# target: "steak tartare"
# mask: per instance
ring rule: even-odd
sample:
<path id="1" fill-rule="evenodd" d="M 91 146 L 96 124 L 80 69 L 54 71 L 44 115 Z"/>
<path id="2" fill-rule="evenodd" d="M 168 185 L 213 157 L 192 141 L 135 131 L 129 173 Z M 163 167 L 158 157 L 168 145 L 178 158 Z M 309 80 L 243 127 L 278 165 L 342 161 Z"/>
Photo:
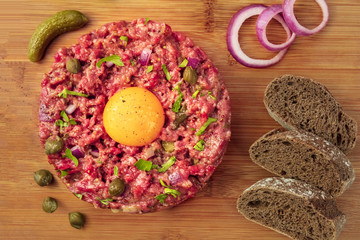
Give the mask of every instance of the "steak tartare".
<path id="1" fill-rule="evenodd" d="M 60 178 L 74 195 L 96 207 L 116 209 L 121 211 L 143 213 L 174 206 L 195 195 L 206 183 L 222 160 L 227 144 L 230 139 L 230 120 L 231 116 L 229 94 L 215 67 L 204 52 L 183 34 L 173 31 L 168 25 L 142 18 L 131 22 L 122 21 L 107 24 L 92 32 L 82 36 L 77 44 L 67 48 L 60 48 L 54 57 L 55 60 L 50 71 L 44 75 L 41 85 L 40 107 L 39 114 L 40 123 L 39 136 L 47 154 L 49 163 L 55 167 Z M 163 109 L 165 120 L 158 137 L 149 144 L 142 146 L 130 146 L 119 143 L 112 139 L 105 130 L 103 122 L 103 112 L 108 100 L 117 92 L 130 87 L 145 88 L 157 97 Z M 75 67 L 69 68 L 69 61 L 75 62 Z"/>

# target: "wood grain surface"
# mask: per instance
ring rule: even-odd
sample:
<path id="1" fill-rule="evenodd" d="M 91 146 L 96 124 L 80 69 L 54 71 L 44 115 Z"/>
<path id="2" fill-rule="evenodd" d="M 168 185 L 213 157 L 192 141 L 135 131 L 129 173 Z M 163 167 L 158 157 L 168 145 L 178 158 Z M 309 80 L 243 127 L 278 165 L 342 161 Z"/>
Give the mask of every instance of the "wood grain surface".
<path id="1" fill-rule="evenodd" d="M 250 4 L 280 4 L 280 0 L 184 0 L 180 1 L 152 0 L 104 0 L 100 1 L 82 0 L 74 1 L 46 0 L 1 0 L 0 15 L 0 239 L 210 239 L 253 239 L 260 240 L 289 239 L 284 236 L 247 220 L 236 211 L 235 202 L 241 192 L 259 179 L 272 175 L 254 164 L 248 156 L 248 147 L 260 136 L 279 125 L 269 117 L 262 102 L 264 89 L 273 78 L 286 73 L 310 77 L 326 85 L 343 107 L 346 112 L 360 122 L 360 0 L 328 0 L 330 19 L 325 29 L 314 36 L 297 38 L 282 61 L 275 66 L 263 69 L 251 69 L 238 64 L 228 53 L 226 43 L 226 31 L 230 19 L 237 10 Z M 217 67 L 229 90 L 232 104 L 232 138 L 222 164 L 217 169 L 206 189 L 193 198 L 172 209 L 143 215 L 119 213 L 115 214 L 108 210 L 96 209 L 72 195 L 57 178 L 52 186 L 40 187 L 33 181 L 33 172 L 41 168 L 48 169 L 55 173 L 40 145 L 38 135 L 38 107 L 42 75 L 50 69 L 55 51 L 60 47 L 73 45 L 80 36 L 109 22 L 121 20 L 130 21 L 140 17 L 146 17 L 169 24 L 173 30 L 183 32 L 204 49 Z M 39 23 L 56 12 L 64 9 L 76 9 L 87 15 L 90 21 L 86 27 L 60 36 L 51 43 L 43 60 L 37 63 L 30 63 L 27 58 L 27 45 L 33 31 Z M 360 143 L 349 156 L 357 174 L 357 178 L 349 190 L 337 199 L 338 206 L 347 215 L 347 222 L 339 240 L 360 240 Z M 239 32 L 244 50 L 251 56 L 268 58 L 275 55 L 262 49 L 256 38 L 254 30 L 254 19 L 252 17 Z M 314 26 L 321 21 L 321 12 L 314 1 L 297 0 L 295 9 L 301 23 L 307 26 Z M 71 211 L 80 211 L 86 215 L 86 225 L 81 231 L 70 227 L 67 214 Z M 58 210 L 50 215 L 41 210 L 42 201 L 47 195 L 56 198 L 59 204 Z M 275 23 L 270 25 L 269 38 L 275 41 L 284 40 L 283 31 Z"/>

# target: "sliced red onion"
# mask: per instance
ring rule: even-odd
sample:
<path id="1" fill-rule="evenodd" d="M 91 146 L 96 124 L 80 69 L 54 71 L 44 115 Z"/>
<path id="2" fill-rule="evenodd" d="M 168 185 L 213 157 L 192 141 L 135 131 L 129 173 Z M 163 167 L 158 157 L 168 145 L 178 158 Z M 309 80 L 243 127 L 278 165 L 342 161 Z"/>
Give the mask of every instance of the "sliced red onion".
<path id="1" fill-rule="evenodd" d="M 256 24 L 256 33 L 259 40 L 262 45 L 267 49 L 271 51 L 279 51 L 289 47 L 293 42 L 295 40 L 296 34 L 291 32 L 289 28 L 284 21 L 279 21 L 286 32 L 287 36 L 288 36 L 286 42 L 285 42 L 281 44 L 274 44 L 268 41 L 266 33 L 266 29 L 268 25 L 272 18 L 273 18 L 283 11 L 282 5 L 278 4 L 275 5 L 272 5 L 267 8 L 261 13 L 257 19 Z"/>
<path id="2" fill-rule="evenodd" d="M 184 180 L 181 175 L 178 171 L 171 173 L 168 177 L 171 185 L 175 185 L 184 181 Z"/>
<path id="3" fill-rule="evenodd" d="M 198 65 L 199 61 L 198 59 L 194 58 L 188 58 L 188 60 L 187 58 L 188 62 L 187 66 L 190 66 L 194 69 L 196 69 Z"/>
<path id="4" fill-rule="evenodd" d="M 46 106 L 41 102 L 40 101 L 39 114 L 39 121 L 44 122 L 52 122 L 53 120 L 48 114 L 48 110 Z"/>
<path id="5" fill-rule="evenodd" d="M 110 67 L 114 65 L 114 63 L 110 61 L 108 61 L 105 63 L 106 67 Z"/>
<path id="6" fill-rule="evenodd" d="M 298 22 L 294 13 L 294 5 L 296 0 L 284 0 L 283 5 L 283 16 L 288 26 L 296 35 L 305 36 L 311 35 L 318 32 L 322 29 L 324 28 L 328 21 L 329 17 L 329 13 L 328 6 L 325 0 L 315 0 L 320 7 L 322 11 L 323 17 L 322 22 L 316 27 L 312 29 L 309 29 L 303 26 Z"/>
<path id="7" fill-rule="evenodd" d="M 84 156 L 84 154 L 81 150 L 79 146 L 75 146 L 70 149 L 74 157 L 75 156 L 77 158 L 83 158 Z"/>
<path id="8" fill-rule="evenodd" d="M 148 64 L 152 50 L 148 49 L 149 48 L 144 48 L 142 52 L 141 53 L 140 58 L 139 60 L 140 64 L 144 66 Z"/>
<path id="9" fill-rule="evenodd" d="M 91 155 L 96 158 L 99 157 L 99 152 L 98 148 L 94 147 L 90 152 Z"/>
<path id="10" fill-rule="evenodd" d="M 227 43 L 228 49 L 232 56 L 240 63 L 248 67 L 259 68 L 267 67 L 275 64 L 279 62 L 284 56 L 288 48 L 282 50 L 274 57 L 268 60 L 258 59 L 251 58 L 245 54 L 242 50 L 239 42 L 238 35 L 239 30 L 244 22 L 249 18 L 253 16 L 261 14 L 267 7 L 263 5 L 255 4 L 246 7 L 240 10 L 234 15 L 229 24 L 227 35 Z M 283 25 L 284 20 L 279 16 L 273 17 Z"/>
<path id="11" fill-rule="evenodd" d="M 76 109 L 77 108 L 76 105 L 72 104 L 68 105 L 68 106 L 65 110 L 66 113 L 68 114 L 72 114 Z"/>

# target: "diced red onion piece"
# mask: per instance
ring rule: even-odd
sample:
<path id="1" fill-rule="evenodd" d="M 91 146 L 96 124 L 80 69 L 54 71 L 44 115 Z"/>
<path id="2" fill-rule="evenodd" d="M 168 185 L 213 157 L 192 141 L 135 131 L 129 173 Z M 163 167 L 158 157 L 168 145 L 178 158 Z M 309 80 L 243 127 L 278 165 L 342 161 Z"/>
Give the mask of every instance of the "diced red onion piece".
<path id="1" fill-rule="evenodd" d="M 146 159 L 150 158 L 155 155 L 155 149 L 152 147 L 147 148 L 144 152 L 144 156 Z"/>
<path id="2" fill-rule="evenodd" d="M 284 0 L 283 5 L 283 16 L 288 26 L 296 35 L 305 36 L 311 35 L 318 32 L 322 29 L 324 28 L 328 21 L 329 17 L 329 13 L 328 6 L 325 0 L 315 0 L 320 7 L 322 11 L 323 18 L 321 23 L 316 27 L 312 29 L 309 29 L 303 26 L 298 22 L 294 13 L 294 5 L 296 0 Z"/>
<path id="3" fill-rule="evenodd" d="M 175 185 L 184 181 L 184 180 L 181 175 L 178 171 L 171 173 L 168 177 L 171 185 Z"/>
<path id="4" fill-rule="evenodd" d="M 256 33 L 259 40 L 262 45 L 267 49 L 271 51 L 279 51 L 289 47 L 293 42 L 295 40 L 296 34 L 291 32 L 289 28 L 284 21 L 280 22 L 282 26 L 286 32 L 287 36 L 288 36 L 286 42 L 285 42 L 281 44 L 274 44 L 268 41 L 266 33 L 266 29 L 270 21 L 276 16 L 283 11 L 282 5 L 278 4 L 274 5 L 271 5 L 261 13 L 257 19 L 256 24 Z"/>
<path id="5" fill-rule="evenodd" d="M 84 155 L 79 146 L 75 146 L 70 149 L 74 157 L 75 156 L 77 158 L 83 158 L 84 156 Z"/>
<path id="6" fill-rule="evenodd" d="M 140 64 L 144 66 L 148 64 L 152 50 L 148 49 L 149 48 L 144 48 L 142 52 L 141 53 L 140 58 L 139 60 Z"/>
<path id="7" fill-rule="evenodd" d="M 77 108 L 76 105 L 72 104 L 68 105 L 68 106 L 65 110 L 66 113 L 68 114 L 72 114 L 76 109 Z"/>
<path id="8" fill-rule="evenodd" d="M 188 58 L 188 60 L 187 58 L 188 62 L 187 66 L 190 66 L 194 69 L 196 69 L 198 65 L 199 61 L 198 59 L 194 58 Z"/>
<path id="9" fill-rule="evenodd" d="M 97 158 L 98 156 L 99 158 L 99 150 L 96 148 L 95 148 L 91 150 L 90 153 L 92 156 Z"/>
<path id="10" fill-rule="evenodd" d="M 110 61 L 108 61 L 105 63 L 106 67 L 110 67 L 114 65 L 114 63 Z"/>
<path id="11" fill-rule="evenodd" d="M 44 122 L 51 122 L 54 120 L 48 115 L 48 111 L 46 106 L 41 102 L 40 101 L 39 114 L 39 121 Z"/>
<path id="12" fill-rule="evenodd" d="M 244 22 L 244 21 L 253 16 L 258 15 L 267 8 L 264 5 L 254 4 L 246 7 L 238 11 L 233 17 L 230 22 L 227 33 L 227 43 L 228 49 L 232 56 L 240 63 L 248 67 L 259 68 L 267 67 L 275 64 L 279 62 L 284 56 L 288 48 L 282 50 L 274 57 L 268 60 L 258 59 L 251 58 L 244 53 L 241 48 L 239 43 L 238 34 L 240 28 Z M 280 17 L 276 16 L 274 17 L 277 21 L 281 22 L 284 20 Z"/>

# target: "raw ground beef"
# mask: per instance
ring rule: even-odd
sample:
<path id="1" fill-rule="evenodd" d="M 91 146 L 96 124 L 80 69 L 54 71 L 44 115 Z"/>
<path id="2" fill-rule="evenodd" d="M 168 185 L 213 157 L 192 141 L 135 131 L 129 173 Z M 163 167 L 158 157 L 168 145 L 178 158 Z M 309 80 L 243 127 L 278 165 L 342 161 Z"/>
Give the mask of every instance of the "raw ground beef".
<path id="1" fill-rule="evenodd" d="M 48 155 L 48 161 L 58 170 L 58 175 L 72 193 L 97 207 L 116 209 L 126 212 L 148 212 L 174 206 L 191 197 L 203 187 L 221 161 L 230 137 L 230 102 L 228 92 L 216 69 L 205 53 L 188 38 L 181 33 L 173 32 L 167 24 L 150 21 L 145 24 L 145 18 L 129 22 L 122 21 L 107 24 L 92 32 L 79 38 L 79 43 L 68 48 L 60 48 L 54 57 L 55 61 L 50 71 L 43 76 L 39 111 L 40 125 L 40 141 L 44 145 L 47 139 L 59 136 L 64 140 L 64 146 L 61 152 Z M 165 113 L 165 123 L 158 138 L 150 144 L 140 147 L 131 147 L 120 144 L 111 139 L 105 131 L 102 119 L 103 110 L 109 98 L 119 90 L 132 86 L 143 87 L 155 94 L 161 103 Z M 199 78 L 194 86 L 182 80 L 183 68 L 178 67 L 185 58 L 197 63 L 195 69 Z M 160 166 L 169 160 L 173 155 L 177 160 L 166 172 L 159 172 L 156 168 L 149 171 L 139 170 L 134 164 L 140 159 L 144 159 Z M 174 121 L 177 115 L 171 108 L 179 95 L 177 85 L 183 94 L 182 107 L 188 118 L 175 130 Z M 108 191 L 109 185 L 115 178 L 121 178 L 125 183 L 125 190 L 120 196 L 110 197 Z M 103 63 L 99 69 L 96 64 L 100 59 L 111 55 L 119 55 L 125 66 L 120 66 Z M 67 116 L 77 123 L 61 127 L 54 123 L 58 120 L 67 121 L 59 114 L 67 109 L 70 105 L 76 109 Z M 75 74 L 66 71 L 66 61 L 71 58 L 80 59 L 81 71 Z M 140 57 L 145 48 L 152 51 L 147 65 L 153 65 L 153 70 L 147 74 L 147 67 L 139 62 Z M 160 182 L 160 178 L 169 188 L 179 191 L 180 195 L 167 194 L 163 203 L 154 197 L 164 193 L 165 188 Z M 65 149 L 78 148 L 82 154 L 78 159 L 78 164 L 65 156 Z M 89 95 L 86 97 L 68 95 L 66 99 L 57 95 L 65 89 Z M 204 124 L 209 117 L 216 118 L 216 122 L 210 124 L 199 137 L 195 134 Z M 171 152 L 166 152 L 161 144 L 165 142 L 173 142 L 175 149 Z M 200 151 L 193 148 L 202 139 L 204 143 L 204 149 Z M 168 81 L 162 67 L 164 63 L 172 78 Z M 119 174 L 114 174 L 115 165 Z M 197 97 L 192 95 L 198 90 Z M 128 37 L 126 41 L 121 36 Z"/>

